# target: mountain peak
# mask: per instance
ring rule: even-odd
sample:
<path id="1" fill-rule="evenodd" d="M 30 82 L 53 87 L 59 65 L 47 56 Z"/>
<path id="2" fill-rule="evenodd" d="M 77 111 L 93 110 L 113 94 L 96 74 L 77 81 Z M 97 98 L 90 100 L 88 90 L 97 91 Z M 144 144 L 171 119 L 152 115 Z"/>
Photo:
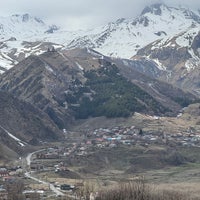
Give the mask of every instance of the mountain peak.
<path id="1" fill-rule="evenodd" d="M 191 19 L 200 24 L 200 16 L 189 9 L 182 8 L 182 10 L 184 14 L 186 19 Z"/>
<path id="2" fill-rule="evenodd" d="M 127 20 L 124 18 L 120 18 L 118 19 L 117 19 L 115 23 L 118 24 L 120 24 L 124 22 L 125 21 Z"/>
<path id="3" fill-rule="evenodd" d="M 35 21 L 35 22 L 40 24 L 44 24 L 44 23 L 40 18 L 34 17 L 27 13 L 23 14 L 15 14 L 11 16 L 12 19 L 16 19 L 20 22 L 27 23 L 31 21 Z"/>
<path id="4" fill-rule="evenodd" d="M 29 21 L 30 17 L 31 16 L 27 13 L 23 15 L 22 16 L 22 21 L 25 22 Z"/>
<path id="5" fill-rule="evenodd" d="M 57 26 L 53 24 L 54 25 L 49 26 L 49 29 L 46 31 L 44 32 L 50 34 L 54 33 L 54 32 L 59 30 L 60 28 Z"/>
<path id="6" fill-rule="evenodd" d="M 164 5 L 166 4 L 159 3 L 155 3 L 157 4 L 153 4 L 149 6 L 146 6 L 141 13 L 141 15 L 143 15 L 147 13 L 151 13 L 155 15 L 161 15 L 162 13 L 162 9 L 165 8 L 169 9 L 168 6 Z"/>

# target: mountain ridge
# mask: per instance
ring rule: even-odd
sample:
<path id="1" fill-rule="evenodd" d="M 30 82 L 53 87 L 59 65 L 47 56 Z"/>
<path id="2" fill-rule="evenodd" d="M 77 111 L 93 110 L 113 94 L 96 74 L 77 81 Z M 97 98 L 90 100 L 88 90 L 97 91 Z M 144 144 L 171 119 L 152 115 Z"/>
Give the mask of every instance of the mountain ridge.
<path id="1" fill-rule="evenodd" d="M 108 117 L 112 117 L 125 114 L 128 116 L 137 111 L 141 111 L 144 113 L 150 113 L 158 115 L 176 115 L 183 106 L 187 105 L 197 99 L 193 94 L 183 92 L 179 89 L 146 76 L 136 71 L 131 67 L 126 65 L 120 60 L 116 60 L 105 56 L 91 49 L 86 48 L 84 49 L 78 49 L 46 52 L 38 56 L 30 56 L 11 69 L 4 73 L 0 78 L 0 88 L 8 92 L 22 100 L 30 103 L 49 116 L 54 123 L 61 129 L 66 129 L 74 121 L 76 117 L 83 116 L 86 118 L 92 116 L 106 116 L 109 109 Z M 115 109 L 112 103 L 115 98 Z M 120 112 L 114 114 L 114 109 Z M 99 112 L 91 108 L 98 108 Z"/>
<path id="2" fill-rule="evenodd" d="M 184 8 L 179 8 L 169 7 L 163 4 L 154 4 L 154 5 L 147 7 L 142 12 L 139 16 L 134 19 L 120 19 L 115 22 L 110 23 L 102 28 L 97 28 L 94 34 L 90 33 L 87 35 L 78 38 L 68 45 L 71 47 L 81 47 L 83 44 L 89 47 L 94 48 L 98 51 L 106 55 L 117 57 L 115 56 L 119 56 L 125 58 L 129 58 L 135 54 L 138 50 L 149 43 L 163 38 L 172 36 L 181 32 L 193 25 L 199 27 L 200 17 L 199 15 L 192 11 Z M 128 50 L 119 51 L 120 47 L 121 49 L 125 48 Z M 115 49 L 115 53 L 111 53 Z M 114 41 L 117 41 L 115 45 Z M 103 32 L 98 31 L 99 29 Z"/>
<path id="3" fill-rule="evenodd" d="M 169 38 L 195 27 L 200 28 L 200 15 L 197 11 L 193 11 L 187 8 L 179 7 L 170 7 L 164 4 L 155 4 L 145 8 L 138 17 L 126 19 L 125 18 L 121 18 L 113 22 L 89 30 L 75 31 L 67 31 L 65 28 L 54 25 L 48 25 L 36 17 L 33 17 L 27 14 L 21 15 L 15 15 L 5 19 L 0 18 L 0 23 L 2 28 L 5 28 L 5 32 L 0 31 L 1 40 L 0 45 L 1 52 L 0 55 L 0 73 L 2 73 L 16 64 L 24 58 L 32 54 L 39 54 L 45 52 L 48 46 L 65 49 L 89 47 L 105 55 L 113 57 L 129 58 L 137 54 L 138 50 L 155 41 L 165 38 Z M 15 21 L 11 21 L 13 17 Z"/>
<path id="4" fill-rule="evenodd" d="M 199 90 L 199 71 L 200 57 L 199 53 L 200 43 L 200 39 L 199 41 L 200 35 L 199 28 L 192 28 L 192 29 L 170 38 L 157 41 L 149 44 L 137 52 L 137 55 L 133 56 L 132 59 L 139 62 L 139 61 L 144 59 L 147 60 L 151 60 L 157 68 L 158 72 L 156 77 L 164 81 L 169 82 L 183 89 L 192 91 L 194 93 L 199 96 L 200 95 Z M 145 68 L 143 68 L 142 73 L 147 73 Z M 156 74 L 151 74 L 153 78 Z"/>

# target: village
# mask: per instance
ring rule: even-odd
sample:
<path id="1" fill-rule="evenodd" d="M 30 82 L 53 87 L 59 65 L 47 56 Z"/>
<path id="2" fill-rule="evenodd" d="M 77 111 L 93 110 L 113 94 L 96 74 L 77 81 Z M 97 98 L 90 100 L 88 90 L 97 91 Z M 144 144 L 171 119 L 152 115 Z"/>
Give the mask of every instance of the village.
<path id="1" fill-rule="evenodd" d="M 133 126 L 123 127 L 118 126 L 111 128 L 101 128 L 85 132 L 81 134 L 80 138 L 71 141 L 69 135 L 74 133 L 70 133 L 65 130 L 64 131 L 67 143 L 62 143 L 62 145 L 47 147 L 34 154 L 31 161 L 30 166 L 24 164 L 25 160 L 19 157 L 19 165 L 14 167 L 0 166 L 0 199 L 8 199 L 8 195 L 10 191 L 16 191 L 22 195 L 24 199 L 37 199 L 44 198 L 47 194 L 51 195 L 50 186 L 35 189 L 30 187 L 30 181 L 25 172 L 30 171 L 32 174 L 40 172 L 49 172 L 60 173 L 65 172 L 70 173 L 66 160 L 71 157 L 83 157 L 94 153 L 96 150 L 105 148 L 107 149 L 116 148 L 120 146 L 126 146 L 139 145 L 148 148 L 151 144 L 174 146 L 200 147 L 200 134 L 192 133 L 192 131 L 185 132 L 184 134 L 178 133 L 179 134 L 168 133 L 168 134 L 161 132 L 156 133 L 146 132 Z M 80 181 L 77 185 L 73 185 L 66 183 L 53 183 L 56 188 L 61 191 L 73 191 L 82 185 Z M 48 160 L 50 162 L 44 162 L 44 160 Z"/>
<path id="2" fill-rule="evenodd" d="M 200 134 L 194 133 L 190 129 L 186 132 L 182 133 L 174 133 L 154 132 L 146 132 L 141 129 L 139 129 L 134 126 L 130 126 L 128 127 L 101 128 L 86 132 L 83 137 L 79 140 L 70 144 L 66 147 L 58 147 L 50 148 L 45 152 L 41 154 L 37 155 L 37 158 L 62 158 L 70 155 L 77 156 L 82 156 L 87 155 L 92 153 L 94 149 L 109 148 L 114 148 L 123 145 L 129 146 L 132 145 L 139 145 L 147 147 L 152 144 L 175 146 L 200 147 Z M 68 132 L 66 132 L 66 139 L 68 136 Z"/>

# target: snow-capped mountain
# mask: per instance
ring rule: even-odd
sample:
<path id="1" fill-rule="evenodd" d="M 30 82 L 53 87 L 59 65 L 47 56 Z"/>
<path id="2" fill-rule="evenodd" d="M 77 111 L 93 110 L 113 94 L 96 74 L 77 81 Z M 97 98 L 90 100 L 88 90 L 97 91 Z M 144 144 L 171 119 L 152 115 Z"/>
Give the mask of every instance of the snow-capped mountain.
<path id="1" fill-rule="evenodd" d="M 45 24 L 42 20 L 36 17 L 33 17 L 28 14 L 20 15 L 16 14 L 8 17 L 0 17 L 0 35 L 1 39 L 7 39 L 11 37 L 14 37 L 18 39 L 22 39 L 24 40 L 30 37 L 40 34 L 42 34 L 50 28 L 49 26 Z"/>
<path id="2" fill-rule="evenodd" d="M 55 31 L 53 30 L 58 30 L 58 27 L 54 25 L 50 26 L 46 24 L 40 19 L 32 16 L 28 14 L 20 15 L 16 14 L 8 17 L 0 17 L 0 73 L 2 73 L 16 64 L 21 60 L 33 53 L 38 54 L 43 52 L 47 45 L 46 43 L 41 44 L 40 40 L 45 37 L 49 33 Z M 31 41 L 36 41 L 32 43 Z"/>
<path id="3" fill-rule="evenodd" d="M 137 18 L 129 19 L 125 19 L 123 18 L 103 26 L 98 27 L 94 29 L 83 31 L 70 32 L 61 27 L 59 28 L 55 25 L 48 25 L 40 19 L 31 16 L 27 14 L 23 15 L 14 15 L 10 17 L 1 17 L 0 20 L 0 73 L 2 73 L 16 64 L 31 54 L 40 54 L 53 46 L 56 48 L 65 48 L 67 49 L 79 47 L 81 48 L 86 47 L 92 48 L 101 53 L 108 56 L 124 58 L 130 58 L 135 55 L 140 49 L 153 42 L 162 40 L 166 41 L 175 36 L 180 34 L 179 43 L 183 43 L 184 39 L 184 35 L 181 33 L 185 33 L 188 31 L 198 30 L 200 26 L 200 13 L 197 11 L 192 11 L 188 9 L 180 7 L 179 8 L 169 7 L 163 4 L 155 4 L 145 8 Z"/>
<path id="4" fill-rule="evenodd" d="M 52 48 L 53 46 L 56 48 L 62 48 L 66 44 L 70 43 L 73 38 L 77 37 L 77 33 L 60 30 L 59 26 L 53 25 L 49 25 L 40 19 L 32 16 L 28 14 L 21 15 L 14 15 L 7 17 L 0 17 L 0 74 L 4 72 L 12 67 L 20 61 L 32 54 L 36 54 L 37 55 L 47 51 L 48 48 Z"/>
<path id="5" fill-rule="evenodd" d="M 179 8 L 169 7 L 163 4 L 155 4 L 145 8 L 142 12 L 140 16 L 134 19 L 120 19 L 115 22 L 110 23 L 106 26 L 97 28 L 88 32 L 83 37 L 79 37 L 73 40 L 68 46 L 69 48 L 76 47 L 80 47 L 85 46 L 93 48 L 98 51 L 106 55 L 117 57 L 118 56 L 124 58 L 129 58 L 135 54 L 136 54 L 138 50 L 150 43 L 157 40 L 164 38 L 168 38 L 173 36 L 178 33 L 182 32 L 193 27 L 200 27 L 200 17 L 198 12 L 194 12 L 190 10 L 183 8 Z"/>
<path id="6" fill-rule="evenodd" d="M 199 27 L 194 27 L 171 37 L 160 40 L 154 41 L 138 51 L 137 54 L 132 59 L 136 61 L 144 60 L 148 60 L 154 63 L 157 68 L 159 76 L 155 74 L 151 74 L 152 76 L 171 83 L 176 85 L 181 88 L 189 90 L 200 96 L 199 84 L 200 86 L 200 78 L 199 80 L 200 74 L 200 31 Z M 146 71 L 147 67 L 142 69 L 142 72 L 147 74 L 151 70 Z"/>

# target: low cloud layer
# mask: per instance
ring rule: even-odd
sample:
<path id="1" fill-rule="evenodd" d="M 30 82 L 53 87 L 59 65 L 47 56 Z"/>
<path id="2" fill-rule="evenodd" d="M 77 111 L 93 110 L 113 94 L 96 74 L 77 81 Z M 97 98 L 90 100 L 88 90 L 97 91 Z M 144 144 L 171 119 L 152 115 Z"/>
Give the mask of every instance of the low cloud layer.
<path id="1" fill-rule="evenodd" d="M 138 0 L 77 0 L 22 0 L 18 0 L 16 4 L 16 0 L 7 0 L 2 2 L 1 3 L 1 11 L 2 15 L 9 15 L 17 13 L 29 13 L 33 15 L 38 16 L 53 23 L 59 24 L 65 24 L 68 29 L 80 29 L 92 27 L 111 21 L 115 20 L 122 17 L 126 17 L 130 18 L 139 15 L 144 7 L 151 4 L 160 2 L 166 4 L 170 6 L 178 6 L 180 5 L 194 9 L 200 9 L 200 2 L 196 0 L 192 0 L 188 1 L 184 0 Z"/>

